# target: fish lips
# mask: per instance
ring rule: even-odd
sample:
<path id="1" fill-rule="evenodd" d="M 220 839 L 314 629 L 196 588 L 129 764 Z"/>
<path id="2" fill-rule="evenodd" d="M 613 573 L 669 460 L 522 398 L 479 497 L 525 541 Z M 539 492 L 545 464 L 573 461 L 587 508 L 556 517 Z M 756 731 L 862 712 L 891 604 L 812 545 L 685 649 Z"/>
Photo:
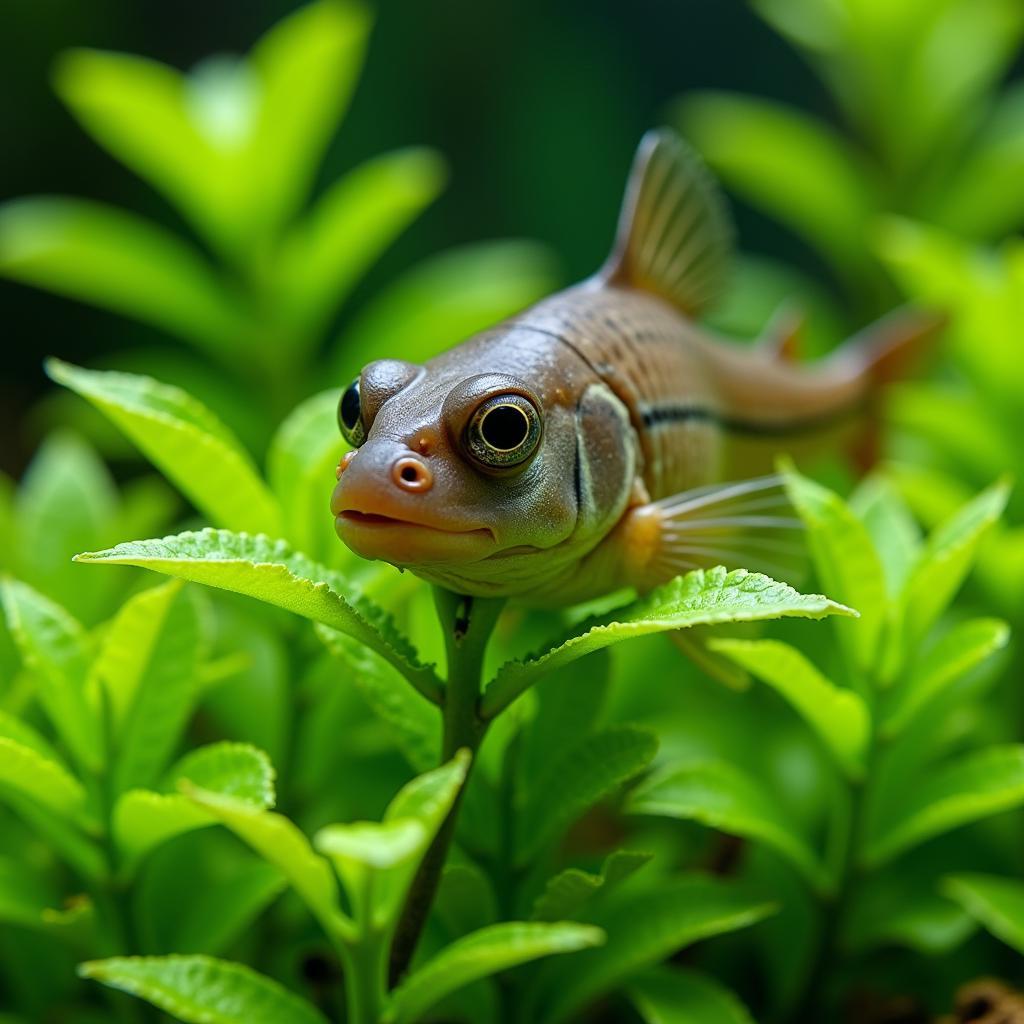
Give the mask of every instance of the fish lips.
<path id="1" fill-rule="evenodd" d="M 400 510 L 381 511 L 350 506 L 337 490 L 331 504 L 335 518 L 335 529 L 340 539 L 357 554 L 369 560 L 382 560 L 398 566 L 434 565 L 475 561 L 485 558 L 494 552 L 496 540 L 493 530 L 482 526 L 449 526 L 394 514 Z"/>

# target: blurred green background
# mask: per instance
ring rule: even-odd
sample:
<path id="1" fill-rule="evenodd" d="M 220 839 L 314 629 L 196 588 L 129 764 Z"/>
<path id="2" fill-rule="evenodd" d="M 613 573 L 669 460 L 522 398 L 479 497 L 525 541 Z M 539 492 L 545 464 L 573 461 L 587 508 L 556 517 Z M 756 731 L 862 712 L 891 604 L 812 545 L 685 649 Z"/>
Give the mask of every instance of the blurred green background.
<path id="1" fill-rule="evenodd" d="M 361 300 L 421 258 L 446 247 L 497 237 L 522 237 L 546 241 L 555 253 L 559 279 L 566 284 L 594 270 L 607 250 L 629 160 L 643 130 L 666 119 L 672 100 L 693 88 L 723 88 L 777 98 L 834 118 L 825 90 L 799 56 L 742 2 L 528 2 L 509 6 L 457 0 L 435 5 L 402 0 L 376 5 L 376 24 L 352 105 L 318 172 L 318 189 L 369 157 L 399 147 L 423 143 L 439 150 L 449 162 L 449 183 L 440 196 L 369 272 L 337 319 L 339 328 Z M 125 0 L 7 0 L 0 37 L 0 122 L 6 142 L 0 168 L 0 198 L 49 193 L 88 197 L 127 208 L 193 237 L 172 206 L 88 138 L 62 105 L 50 85 L 54 59 L 65 48 L 80 46 L 143 54 L 183 69 L 216 52 L 243 53 L 268 28 L 300 4 L 289 2 L 137 2 Z M 6 337 L 0 413 L 3 471 L 18 474 L 43 430 L 26 412 L 47 386 L 40 363 L 48 353 L 93 365 L 100 355 L 138 346 L 175 344 L 157 329 L 0 278 Z M 736 204 L 743 249 L 772 254 L 821 275 L 815 253 L 767 218 Z"/>

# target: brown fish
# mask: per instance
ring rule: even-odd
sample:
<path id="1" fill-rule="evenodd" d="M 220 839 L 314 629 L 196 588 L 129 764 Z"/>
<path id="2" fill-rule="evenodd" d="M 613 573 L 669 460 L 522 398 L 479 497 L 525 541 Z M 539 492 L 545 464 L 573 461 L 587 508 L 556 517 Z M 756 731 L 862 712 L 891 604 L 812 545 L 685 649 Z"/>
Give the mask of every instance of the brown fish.
<path id="1" fill-rule="evenodd" d="M 541 605 L 573 603 L 630 585 L 642 591 L 701 564 L 759 567 L 781 548 L 773 533 L 791 528 L 777 478 L 765 477 L 779 452 L 834 443 L 864 423 L 865 405 L 877 383 L 891 376 L 908 350 L 939 327 L 939 318 L 922 312 L 899 311 L 813 366 L 799 367 L 784 357 L 793 333 L 788 328 L 766 346 L 739 346 L 713 335 L 693 321 L 724 284 L 732 235 L 725 207 L 701 162 L 672 132 L 662 129 L 645 135 L 633 164 L 613 252 L 598 273 L 420 365 L 390 359 L 370 363 L 342 395 L 338 423 L 353 449 L 341 460 L 331 506 L 340 539 L 365 558 L 384 560 L 458 593 L 514 596 Z"/>

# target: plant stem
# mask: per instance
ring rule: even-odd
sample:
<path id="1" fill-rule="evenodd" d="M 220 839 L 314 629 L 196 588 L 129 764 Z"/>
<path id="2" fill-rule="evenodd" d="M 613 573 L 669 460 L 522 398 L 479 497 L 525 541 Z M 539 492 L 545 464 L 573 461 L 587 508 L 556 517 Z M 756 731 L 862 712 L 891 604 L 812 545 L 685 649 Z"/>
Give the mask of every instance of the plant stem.
<path id="1" fill-rule="evenodd" d="M 435 587 L 435 603 L 444 634 L 447 655 L 448 675 L 442 708 L 443 720 L 441 763 L 447 763 L 461 748 L 467 748 L 475 755 L 486 733 L 487 723 L 480 717 L 479 704 L 483 664 L 486 648 L 504 601 L 460 596 Z M 469 774 L 448 816 L 424 857 L 412 884 L 396 932 L 390 958 L 390 980 L 394 985 L 408 968 L 435 897 L 442 871 L 455 831 L 461 799 L 468 782 Z"/>
<path id="2" fill-rule="evenodd" d="M 810 1021 L 823 1019 L 823 1005 L 829 980 L 830 971 L 834 963 L 846 916 L 860 878 L 859 856 L 866 826 L 869 795 L 877 765 L 878 741 L 873 737 L 866 752 L 864 777 L 850 783 L 849 820 L 838 868 L 835 892 L 822 906 L 823 930 L 818 944 L 814 963 L 800 1004 L 792 1019 L 796 1022 Z"/>
<path id="3" fill-rule="evenodd" d="M 387 971 L 387 946 L 383 936 L 379 931 L 366 931 L 362 932 L 357 941 L 344 944 L 341 949 L 345 980 L 347 1024 L 379 1024 L 383 1008 L 382 1002 L 386 993 Z"/>

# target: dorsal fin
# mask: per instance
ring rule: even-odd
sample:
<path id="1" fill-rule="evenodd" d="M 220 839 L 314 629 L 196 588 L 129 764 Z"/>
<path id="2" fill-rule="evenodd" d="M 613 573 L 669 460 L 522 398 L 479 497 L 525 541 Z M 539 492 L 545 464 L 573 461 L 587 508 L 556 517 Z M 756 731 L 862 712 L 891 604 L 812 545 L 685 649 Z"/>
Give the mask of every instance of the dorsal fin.
<path id="1" fill-rule="evenodd" d="M 656 293 L 690 316 L 695 316 L 714 299 L 723 286 L 731 248 L 731 223 L 721 195 L 699 157 L 671 130 L 663 128 L 650 131 L 641 140 L 629 177 L 613 250 L 599 275 L 606 283 L 627 285 Z"/>

